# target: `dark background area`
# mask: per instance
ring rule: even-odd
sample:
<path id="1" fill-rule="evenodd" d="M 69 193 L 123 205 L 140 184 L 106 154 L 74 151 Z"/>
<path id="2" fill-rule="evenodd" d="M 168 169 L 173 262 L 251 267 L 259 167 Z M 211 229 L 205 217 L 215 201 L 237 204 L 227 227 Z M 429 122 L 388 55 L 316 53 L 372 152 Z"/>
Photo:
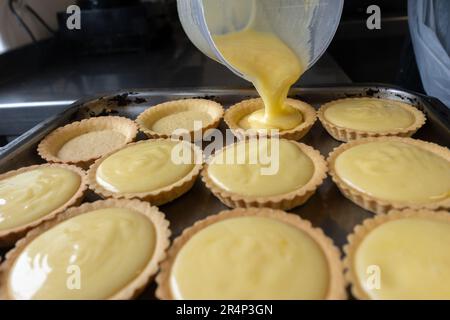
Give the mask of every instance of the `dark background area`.
<path id="1" fill-rule="evenodd" d="M 354 82 L 379 82 L 397 84 L 415 91 L 423 91 L 415 62 L 414 54 L 409 33 L 407 11 L 407 0 L 345 0 L 343 15 L 337 32 L 328 50 L 338 63 Z M 366 10 L 369 5 L 378 5 L 381 9 L 382 22 L 380 30 L 368 30 L 366 26 L 367 15 Z"/>
<path id="2" fill-rule="evenodd" d="M 70 32 L 65 26 L 67 15 L 59 12 L 60 27 L 51 38 L 0 55 L 0 146 L 44 119 L 68 106 L 70 102 L 85 96 L 111 91 L 136 88 L 164 88 L 214 86 L 242 88 L 251 87 L 251 84 L 237 77 L 224 67 L 205 56 L 194 47 L 184 33 L 178 19 L 175 0 L 158 0 L 142 3 L 138 0 L 79 0 L 82 11 L 82 30 Z M 409 35 L 406 0 L 345 0 L 344 9 L 339 28 L 326 54 L 302 78 L 296 86 L 309 86 L 356 82 L 364 82 L 394 84 L 416 91 L 423 92 Z M 381 8 L 381 30 L 370 30 L 366 27 L 367 7 L 374 4 Z M 24 104 L 37 101 L 52 101 L 52 105 L 29 108 Z"/>

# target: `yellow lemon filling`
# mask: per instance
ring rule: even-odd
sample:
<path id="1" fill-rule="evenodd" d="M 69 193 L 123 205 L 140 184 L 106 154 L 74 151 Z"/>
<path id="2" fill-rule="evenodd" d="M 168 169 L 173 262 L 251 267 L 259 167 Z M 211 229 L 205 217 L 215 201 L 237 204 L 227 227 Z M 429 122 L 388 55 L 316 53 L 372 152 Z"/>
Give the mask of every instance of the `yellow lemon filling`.
<path id="1" fill-rule="evenodd" d="M 165 134 L 170 135 L 177 129 L 185 129 L 189 131 L 192 131 L 196 129 L 200 129 L 208 125 L 212 122 L 212 118 L 207 112 L 201 111 L 191 110 L 183 111 L 168 115 L 157 120 L 151 127 L 153 131 Z M 195 122 L 197 122 L 201 125 L 198 127 L 194 127 Z"/>
<path id="2" fill-rule="evenodd" d="M 15 261 L 8 278 L 8 287 L 11 297 L 17 299 L 103 299 L 111 297 L 122 289 L 141 273 L 152 257 L 155 246 L 156 236 L 153 224 L 141 214 L 129 209 L 117 208 L 110 208 L 93 211 L 74 217 L 59 224 L 40 235 L 27 245 Z"/>
<path id="3" fill-rule="evenodd" d="M 373 299 L 450 299 L 450 223 L 442 221 L 420 218 L 406 218 L 388 222 L 377 227 L 366 236 L 356 251 L 354 265 L 358 280 L 364 291 Z"/>
<path id="4" fill-rule="evenodd" d="M 357 130 L 375 132 L 380 132 L 396 130 L 408 128 L 414 123 L 415 119 L 414 114 L 401 105 L 405 105 L 399 102 L 372 98 L 362 98 L 360 99 L 349 99 L 334 103 L 325 109 L 324 114 L 325 119 L 337 126 Z"/>
<path id="5" fill-rule="evenodd" d="M 125 148 L 107 157 L 99 166 L 96 172 L 96 181 L 104 188 L 112 192 L 123 193 L 136 193 L 153 191 L 170 185 L 176 182 L 188 174 L 194 167 L 194 151 L 188 144 L 167 140 L 149 140 Z"/>
<path id="6" fill-rule="evenodd" d="M 213 224 L 198 232 L 182 247 L 177 256 L 171 271 L 170 283 L 172 295 L 176 299 L 322 299 L 326 297 L 329 281 L 329 272 L 326 258 L 321 248 L 311 237 L 301 230 L 283 222 L 274 219 L 262 217 L 239 217 L 224 220 Z"/>
<path id="7" fill-rule="evenodd" d="M 249 196 L 271 196 L 288 193 L 304 186 L 312 178 L 314 171 L 314 164 L 309 156 L 308 156 L 294 143 L 287 140 L 270 139 L 262 140 L 252 139 L 235 144 L 226 148 L 221 152 L 214 156 L 208 168 L 208 175 L 216 185 L 227 191 Z"/>
<path id="8" fill-rule="evenodd" d="M 72 161 L 70 160 L 97 158 L 118 148 L 125 144 L 127 138 L 122 133 L 111 130 L 100 130 L 86 133 L 76 137 L 64 144 L 57 154 L 58 158 L 64 161 Z"/>
<path id="9" fill-rule="evenodd" d="M 394 141 L 385 141 L 365 143 L 355 146 L 345 151 L 336 158 L 335 165 L 336 173 L 345 183 L 359 191 L 383 200 L 398 201 L 419 204 L 424 204 L 447 199 L 450 195 L 450 162 L 438 155 L 412 144 Z"/>
<path id="10" fill-rule="evenodd" d="M 239 120 L 238 125 L 239 127 L 247 130 L 250 129 L 263 129 L 267 130 L 274 129 L 278 129 L 282 131 L 291 129 L 301 124 L 304 120 L 303 115 L 301 111 L 287 105 L 288 108 L 292 108 L 287 111 L 287 114 L 277 117 L 277 123 L 274 123 L 266 121 L 261 121 L 265 114 L 265 110 L 263 109 L 258 110 L 245 116 Z M 294 114 L 298 121 L 297 121 L 292 125 L 285 125 L 292 120 L 291 115 Z"/>
<path id="11" fill-rule="evenodd" d="M 81 182 L 81 177 L 73 171 L 67 169 L 56 167 L 43 167 L 21 173 L 5 179 L 0 180 L 0 231 L 25 225 L 43 217 L 67 203 L 75 194 L 79 189 Z"/>
<path id="12" fill-rule="evenodd" d="M 289 89 L 297 80 L 303 72 L 305 68 L 291 49 L 273 33 L 255 31 L 250 28 L 242 31 L 221 35 L 214 36 L 214 42 L 221 53 L 227 61 L 253 83 L 264 102 L 265 109 L 256 111 L 247 117 L 245 121 L 252 129 L 268 129 L 275 128 L 284 130 L 294 128 L 304 121 L 301 112 L 296 109 L 285 104 Z"/>

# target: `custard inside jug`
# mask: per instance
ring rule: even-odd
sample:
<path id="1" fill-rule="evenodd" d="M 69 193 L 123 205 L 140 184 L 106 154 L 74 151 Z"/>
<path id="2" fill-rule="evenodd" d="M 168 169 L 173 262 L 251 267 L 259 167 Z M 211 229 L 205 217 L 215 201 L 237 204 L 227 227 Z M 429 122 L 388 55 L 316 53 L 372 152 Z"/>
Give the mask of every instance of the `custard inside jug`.
<path id="1" fill-rule="evenodd" d="M 246 79 L 252 82 L 264 102 L 264 108 L 256 111 L 242 118 L 239 124 L 243 129 L 271 129 L 288 130 L 296 127 L 304 121 L 301 111 L 285 103 L 290 88 L 300 77 L 307 68 L 310 61 L 310 32 L 308 25 L 312 18 L 316 1 L 291 1 L 291 6 L 277 6 L 278 1 L 254 0 L 226 1 L 204 0 L 205 17 L 216 48 L 227 63 Z M 297 21 L 282 21 L 283 10 L 294 10 L 301 11 Z M 289 46 L 283 38 L 290 39 L 290 44 L 295 37 L 295 46 Z"/>

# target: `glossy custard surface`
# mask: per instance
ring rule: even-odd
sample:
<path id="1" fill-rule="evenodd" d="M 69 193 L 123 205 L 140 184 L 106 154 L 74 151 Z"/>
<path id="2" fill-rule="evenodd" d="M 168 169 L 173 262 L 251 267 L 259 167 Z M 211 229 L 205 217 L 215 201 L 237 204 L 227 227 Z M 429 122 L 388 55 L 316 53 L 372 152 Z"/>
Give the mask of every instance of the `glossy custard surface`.
<path id="1" fill-rule="evenodd" d="M 329 271 L 325 255 L 317 243 L 307 234 L 303 231 L 286 223 L 271 218 L 261 217 L 239 217 L 224 220 L 213 224 L 195 234 L 180 250 L 171 271 L 171 290 L 175 299 L 323 299 L 327 293 L 329 281 Z"/>
<path id="2" fill-rule="evenodd" d="M 111 297 L 122 289 L 140 274 L 152 257 L 155 247 L 156 235 L 154 227 L 150 220 L 141 214 L 129 209 L 119 208 L 110 208 L 97 210 L 82 214 L 61 223 L 41 234 L 30 243 L 26 247 L 15 261 L 8 278 L 8 286 L 10 295 L 16 299 L 105 299 Z"/>
<path id="3" fill-rule="evenodd" d="M 368 234 L 359 246 L 355 256 L 354 266 L 359 282 L 368 295 L 373 299 L 450 299 L 450 222 L 421 218 L 406 218 L 388 222 L 379 226 Z M 379 277 L 379 283 L 375 277 Z"/>
<path id="4" fill-rule="evenodd" d="M 21 173 L 5 179 L 0 180 L 0 231 L 17 227 L 27 224 L 41 218 L 62 206 L 70 200 L 79 189 L 81 182 L 81 177 L 73 171 L 63 168 L 62 167 L 43 167 Z"/>
<path id="5" fill-rule="evenodd" d="M 336 158 L 335 165 L 336 173 L 349 185 L 362 192 L 381 199 L 421 204 L 434 202 L 450 198 L 450 161 L 436 154 L 414 145 L 395 141 L 384 141 L 360 144 L 345 151 Z"/>
<path id="6" fill-rule="evenodd" d="M 337 102 L 326 108 L 324 115 L 327 120 L 336 125 L 342 127 L 357 130 L 375 132 L 379 132 L 397 130 L 408 128 L 414 123 L 415 119 L 414 115 L 404 107 L 402 107 L 400 102 L 379 99 L 367 98 L 350 99 Z"/>
<path id="7" fill-rule="evenodd" d="M 294 143 L 287 140 L 269 140 L 252 140 L 236 144 L 226 148 L 223 152 L 216 155 L 213 159 L 208 168 L 208 174 L 215 184 L 227 191 L 249 196 L 272 196 L 287 193 L 302 187 L 311 179 L 314 173 L 314 164 L 309 156 L 308 156 Z"/>
<path id="8" fill-rule="evenodd" d="M 96 172 L 96 178 L 98 183 L 106 189 L 112 192 L 123 193 L 132 193 L 147 192 L 159 189 L 170 185 L 181 179 L 189 173 L 194 167 L 194 152 L 192 148 L 186 144 L 168 140 L 148 140 L 122 149 L 106 158 L 99 166 Z"/>

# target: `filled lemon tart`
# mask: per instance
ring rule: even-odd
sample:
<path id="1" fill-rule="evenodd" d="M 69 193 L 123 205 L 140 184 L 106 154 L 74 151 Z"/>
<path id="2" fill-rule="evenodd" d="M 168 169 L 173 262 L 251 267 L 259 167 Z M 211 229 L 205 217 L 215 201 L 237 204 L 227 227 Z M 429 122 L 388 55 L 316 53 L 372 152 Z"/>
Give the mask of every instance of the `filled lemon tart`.
<path id="1" fill-rule="evenodd" d="M 38 152 L 42 158 L 49 162 L 74 164 L 86 169 L 97 159 L 108 153 L 118 149 L 131 142 L 135 139 L 138 130 L 136 125 L 133 121 L 126 118 L 113 116 L 105 116 L 86 119 L 78 122 L 74 122 L 65 126 L 55 130 L 42 140 L 38 147 Z"/>
<path id="2" fill-rule="evenodd" d="M 271 135 L 271 130 L 276 129 L 278 133 L 272 136 L 293 140 L 299 140 L 307 134 L 315 122 L 316 120 L 316 112 L 313 107 L 301 101 L 293 99 L 286 99 L 286 104 L 298 111 L 299 122 L 294 128 L 286 127 L 282 127 L 282 125 L 260 124 L 256 124 L 250 120 L 254 115 L 258 113 L 264 112 L 264 101 L 260 98 L 245 100 L 234 105 L 227 109 L 225 113 L 224 119 L 230 129 L 232 130 L 233 134 L 240 138 L 262 135 Z"/>
<path id="3" fill-rule="evenodd" d="M 9 253 L 1 269 L 0 297 L 4 299 L 26 300 L 33 299 L 129 299 L 138 295 L 157 271 L 159 262 L 163 259 L 168 245 L 170 232 L 168 228 L 169 223 L 158 209 L 138 200 L 108 200 L 85 204 L 80 207 L 68 209 L 65 213 L 33 230 Z"/>
<path id="4" fill-rule="evenodd" d="M 168 252 L 168 256 L 161 266 L 161 271 L 157 278 L 158 287 L 156 294 L 158 298 L 182 300 L 189 299 L 344 299 L 346 295 L 339 251 L 320 229 L 313 228 L 310 223 L 301 219 L 297 216 L 280 211 L 266 208 L 258 209 L 254 208 L 225 211 L 202 220 L 184 231 L 182 235 L 175 240 Z"/>
<path id="5" fill-rule="evenodd" d="M 333 181 L 337 184 L 343 194 L 357 204 L 370 211 L 378 213 L 384 213 L 393 208 L 397 209 L 406 208 L 428 208 L 433 209 L 450 208 L 450 151 L 446 148 L 434 144 L 408 138 L 389 137 L 369 138 L 354 141 L 340 146 L 331 153 L 328 160 Z"/>
<path id="6" fill-rule="evenodd" d="M 125 198 L 137 198 L 148 201 L 155 205 L 160 205 L 168 202 L 182 195 L 192 187 L 202 167 L 202 153 L 200 149 L 191 143 L 167 139 L 156 139 L 137 142 L 105 156 L 95 162 L 88 172 L 88 178 L 89 186 L 98 194 L 104 197 Z"/>
<path id="7" fill-rule="evenodd" d="M 180 136 L 186 133 L 191 139 L 202 138 L 201 134 L 206 132 L 208 129 L 217 128 L 223 115 L 223 107 L 218 103 L 210 100 L 202 99 L 184 99 L 182 100 L 171 101 L 156 105 L 146 110 L 137 117 L 136 121 L 139 126 L 140 130 L 144 132 L 149 138 L 168 138 L 174 136 Z"/>
<path id="8" fill-rule="evenodd" d="M 412 299 L 416 300 L 431 299 L 450 299 L 450 226 L 450 214 L 446 211 L 437 212 L 424 210 L 415 211 L 411 210 L 393 211 L 386 215 L 379 215 L 372 219 L 367 220 L 361 225 L 355 228 L 354 233 L 348 237 L 349 243 L 344 249 L 346 253 L 345 263 L 347 271 L 346 276 L 352 286 L 352 292 L 355 297 L 361 299 Z"/>
<path id="9" fill-rule="evenodd" d="M 403 102 L 384 99 L 365 97 L 367 98 L 352 98 L 336 100 L 323 105 L 318 112 L 319 119 L 326 130 L 336 139 L 342 141 L 348 141 L 366 137 L 387 136 L 397 136 L 408 137 L 412 135 L 424 124 L 426 119 L 424 114 L 419 110 L 411 105 Z"/>
<path id="10" fill-rule="evenodd" d="M 287 210 L 300 205 L 308 200 L 325 178 L 327 169 L 326 162 L 319 152 L 308 146 L 291 140 L 273 138 L 271 139 L 252 138 L 227 146 L 210 158 L 202 173 L 203 180 L 208 188 L 225 204 L 230 207 L 268 207 Z"/>
<path id="11" fill-rule="evenodd" d="M 45 164 L 26 167 L 0 175 L 0 245 L 5 246 L 11 245 L 16 240 L 22 236 L 31 228 L 53 217 L 67 208 L 80 202 L 86 189 L 86 180 L 84 171 L 78 168 L 73 166 L 54 164 Z"/>

